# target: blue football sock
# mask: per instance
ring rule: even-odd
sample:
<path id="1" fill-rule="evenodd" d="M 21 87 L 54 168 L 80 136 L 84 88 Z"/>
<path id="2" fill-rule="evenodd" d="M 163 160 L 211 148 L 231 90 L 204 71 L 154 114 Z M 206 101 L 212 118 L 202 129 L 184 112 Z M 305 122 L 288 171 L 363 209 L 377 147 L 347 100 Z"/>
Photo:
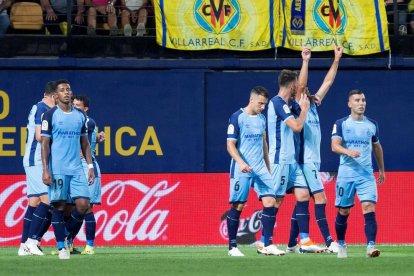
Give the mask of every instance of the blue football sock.
<path id="1" fill-rule="evenodd" d="M 96 222 L 95 217 L 93 212 L 86 214 L 85 219 L 85 228 L 87 244 L 90 246 L 94 246 L 94 242 L 96 229 Z"/>
<path id="2" fill-rule="evenodd" d="M 28 237 L 29 237 L 29 233 L 33 215 L 36 209 L 36 207 L 30 206 L 28 206 L 26 211 L 23 224 L 23 228 L 21 240 L 21 243 L 25 243 L 26 242 Z"/>
<path id="3" fill-rule="evenodd" d="M 326 206 L 326 204 L 315 204 L 315 217 L 320 230 L 323 237 L 327 246 L 329 247 L 333 240 L 330 234 L 329 227 L 327 222 L 325 210 Z"/>
<path id="4" fill-rule="evenodd" d="M 70 217 L 66 223 L 66 227 L 68 234 L 71 234 L 70 238 L 71 237 L 73 240 L 73 233 L 77 233 L 81 227 L 83 223 L 84 215 L 79 213 L 77 210 L 77 208 L 73 208 Z"/>
<path id="5" fill-rule="evenodd" d="M 53 227 L 57 243 L 58 243 L 58 248 L 59 250 L 64 247 L 63 245 L 65 238 L 65 230 L 64 215 L 64 211 L 62 210 L 63 211 L 57 210 L 55 207 L 52 212 L 52 216 L 51 223 Z"/>
<path id="6" fill-rule="evenodd" d="M 237 233 L 239 225 L 239 221 L 241 212 L 233 208 L 232 207 L 227 215 L 227 222 L 229 241 L 229 249 L 234 248 L 232 247 L 237 247 Z"/>
<path id="7" fill-rule="evenodd" d="M 341 244 L 342 241 L 345 241 L 345 236 L 347 228 L 347 223 L 348 215 L 346 216 L 341 215 L 338 211 L 338 213 L 336 217 L 335 226 L 338 242 Z"/>
<path id="8" fill-rule="evenodd" d="M 37 240 L 40 241 L 41 239 L 48 230 L 51 224 L 51 222 L 52 212 L 50 208 L 41 226 L 37 235 Z"/>
<path id="9" fill-rule="evenodd" d="M 296 217 L 296 206 L 295 206 L 292 213 L 290 227 L 290 233 L 289 238 L 288 247 L 292 247 L 296 245 L 298 241 L 297 238 L 299 234 L 299 229 Z"/>
<path id="10" fill-rule="evenodd" d="M 296 217 L 299 229 L 299 232 L 301 240 L 304 239 L 309 238 L 309 216 L 310 218 L 309 211 L 309 201 L 298 201 L 296 205 Z"/>
<path id="11" fill-rule="evenodd" d="M 375 212 L 372 212 L 364 214 L 365 222 L 365 232 L 367 240 L 367 244 L 372 245 L 374 245 L 376 240 L 377 228 L 376 216 Z"/>
<path id="12" fill-rule="evenodd" d="M 49 210 L 49 205 L 42 202 L 38 205 L 38 206 L 33 214 L 29 232 L 29 238 L 38 240 L 38 238 L 37 234 L 38 234 L 41 227 Z"/>
<path id="13" fill-rule="evenodd" d="M 272 239 L 274 226 L 276 220 L 277 208 L 273 207 L 265 207 L 263 208 L 262 217 L 262 228 L 264 239 L 264 245 L 265 247 L 271 244 L 272 244 Z"/>

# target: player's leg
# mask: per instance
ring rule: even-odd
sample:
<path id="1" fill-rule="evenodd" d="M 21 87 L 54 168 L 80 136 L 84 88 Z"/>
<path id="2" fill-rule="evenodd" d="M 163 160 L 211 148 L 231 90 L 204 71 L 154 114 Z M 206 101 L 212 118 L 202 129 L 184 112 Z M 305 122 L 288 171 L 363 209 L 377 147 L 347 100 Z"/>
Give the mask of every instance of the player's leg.
<path id="1" fill-rule="evenodd" d="M 346 238 L 347 222 L 350 212 L 351 208 L 354 204 L 355 190 L 353 181 L 349 181 L 343 180 L 338 179 L 336 183 L 336 196 L 335 205 L 338 209 L 338 211 L 335 222 L 335 227 L 338 243 L 338 258 L 347 258 L 347 250 L 345 238 Z"/>
<path id="2" fill-rule="evenodd" d="M 291 218 L 289 239 L 288 244 L 286 249 L 286 253 L 299 253 L 298 237 L 299 233 L 299 229 L 296 217 L 296 203 L 295 206 L 293 210 Z"/>
<path id="3" fill-rule="evenodd" d="M 25 170 L 27 178 L 28 187 L 29 205 L 36 208 L 33 213 L 31 219 L 30 226 L 28 230 L 28 237 L 25 243 L 31 255 L 45 255 L 42 251 L 39 246 L 38 237 L 37 235 L 43 223 L 49 209 L 48 190 L 48 186 L 43 183 L 42 178 L 42 166 L 33 166 L 29 167 L 26 167 Z"/>
<path id="4" fill-rule="evenodd" d="M 83 255 L 89 255 L 94 254 L 94 244 L 96 229 L 96 222 L 93 210 L 93 206 L 97 204 L 100 205 L 102 196 L 101 195 L 101 175 L 99 166 L 95 161 L 95 180 L 93 184 L 89 186 L 90 196 L 91 196 L 90 203 L 90 207 L 87 212 L 84 219 L 85 223 L 86 245 L 85 249 L 82 252 Z"/>
<path id="5" fill-rule="evenodd" d="M 283 203 L 283 199 L 286 193 L 287 184 L 285 180 L 287 178 L 289 171 L 288 165 L 272 164 L 271 169 L 271 177 L 272 193 L 275 197 L 274 206 L 275 207 L 274 212 L 275 220 L 274 225 L 276 222 L 276 216 L 280 207 Z M 258 245 L 257 250 L 258 254 L 262 252 L 265 245 L 265 240 L 269 240 L 265 237 L 263 232 L 264 228 L 262 228 L 262 233 L 260 242 Z M 273 233 L 273 228 L 272 231 Z"/>
<path id="6" fill-rule="evenodd" d="M 275 200 L 274 187 L 273 180 L 271 175 L 265 166 L 262 169 L 255 173 L 254 184 L 254 188 L 259 198 L 262 202 L 263 206 L 262 217 L 262 222 L 263 248 L 257 252 L 261 254 L 281 256 L 286 253 L 278 248 L 272 243 L 274 226 L 276 221 L 276 217 L 278 209 L 275 206 Z"/>
<path id="7" fill-rule="evenodd" d="M 26 243 L 29 235 L 30 226 L 32 221 L 33 214 L 35 211 L 37 206 L 35 202 L 30 203 L 30 197 L 29 199 L 29 204 L 26 210 L 26 212 L 24 217 L 22 233 L 20 246 L 18 250 L 18 255 L 20 256 L 24 256 L 31 255 L 30 251 L 27 247 Z"/>
<path id="8" fill-rule="evenodd" d="M 49 199 L 53 207 L 52 214 L 51 223 L 53 227 L 55 236 L 57 243 L 58 254 L 60 259 L 69 259 L 70 255 L 68 251 L 65 247 L 66 230 L 65 229 L 64 215 L 66 203 L 69 193 L 69 187 L 71 179 L 71 176 L 52 174 L 52 182 L 49 187 Z"/>
<path id="9" fill-rule="evenodd" d="M 244 256 L 237 247 L 237 233 L 239 225 L 240 216 L 248 197 L 251 181 L 251 177 L 239 177 L 239 174 L 236 173 L 233 178 L 230 179 L 230 192 L 229 203 L 232 205 L 227 215 L 227 224 L 229 240 L 229 247 L 228 256 Z"/>
<path id="10" fill-rule="evenodd" d="M 315 218 L 326 245 L 328 249 L 328 251 L 332 252 L 337 253 L 337 243 L 333 240 L 331 235 L 326 217 L 326 208 L 327 200 L 322 181 L 320 175 L 319 171 L 319 167 L 320 167 L 318 163 L 308 163 L 301 165 L 302 170 L 309 188 L 310 192 L 314 199 L 315 204 L 314 206 Z"/>
<path id="11" fill-rule="evenodd" d="M 71 235 L 78 232 L 82 225 L 86 213 L 89 208 L 90 200 L 90 195 L 86 177 L 83 173 L 79 175 L 74 175 L 71 180 L 70 185 L 70 197 L 75 201 L 75 206 L 72 210 L 71 215 L 67 222 L 66 221 L 66 226 L 67 232 Z"/>
<path id="12" fill-rule="evenodd" d="M 377 225 L 375 209 L 376 204 L 377 200 L 377 188 L 374 176 L 370 176 L 365 179 L 356 185 L 356 190 L 362 206 L 362 211 L 364 216 L 365 224 L 365 232 L 367 243 L 367 252 L 366 250 L 367 257 L 377 257 L 380 255 L 380 251 L 375 248 L 375 244 L 377 231 Z"/>

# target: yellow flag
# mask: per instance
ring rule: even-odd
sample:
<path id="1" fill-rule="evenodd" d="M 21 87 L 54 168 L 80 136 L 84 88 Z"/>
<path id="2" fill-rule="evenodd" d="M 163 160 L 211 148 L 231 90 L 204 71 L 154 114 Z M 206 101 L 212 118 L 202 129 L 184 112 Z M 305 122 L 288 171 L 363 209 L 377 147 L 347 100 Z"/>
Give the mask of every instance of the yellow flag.
<path id="1" fill-rule="evenodd" d="M 156 35 L 157 43 L 164 47 L 183 50 L 199 50 L 218 49 L 239 50 L 244 51 L 249 50 L 261 50 L 275 47 L 274 40 L 274 26 L 278 26 L 277 22 L 279 17 L 275 17 L 275 11 L 278 11 L 279 4 L 279 0 L 263 0 L 257 1 L 243 0 L 154 0 L 155 13 L 156 17 Z"/>
<path id="2" fill-rule="evenodd" d="M 301 50 L 303 46 L 309 47 L 314 51 L 324 51 L 331 50 L 336 45 L 344 47 L 344 53 L 352 55 L 362 55 L 382 52 L 390 49 L 388 37 L 388 32 L 385 5 L 383 0 L 294 0 L 282 0 L 280 19 L 281 32 L 275 34 L 276 46 L 297 50 Z"/>

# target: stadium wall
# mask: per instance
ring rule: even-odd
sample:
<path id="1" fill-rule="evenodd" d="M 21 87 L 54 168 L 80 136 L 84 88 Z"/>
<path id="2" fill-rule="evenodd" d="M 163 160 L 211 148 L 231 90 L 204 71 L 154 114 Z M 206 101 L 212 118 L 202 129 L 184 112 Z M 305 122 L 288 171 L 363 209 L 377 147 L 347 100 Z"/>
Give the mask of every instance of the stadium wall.
<path id="1" fill-rule="evenodd" d="M 276 95 L 278 69 L 256 65 L 244 70 L 238 61 L 226 60 L 222 66 L 192 66 L 185 61 L 179 66 L 169 66 L 168 61 L 150 70 L 126 65 L 114 68 L 107 60 L 101 63 L 79 64 L 73 60 L 50 61 L 50 65 L 38 67 L 35 61 L 24 64 L 21 58 L 18 66 L 0 64 L 0 146 L 0 245 L 17 245 L 19 241 L 24 209 L 26 205 L 22 159 L 24 151 L 27 116 L 32 104 L 41 99 L 44 84 L 51 79 L 65 78 L 70 81 L 74 94 L 87 94 L 92 100 L 90 115 L 96 120 L 100 129 L 107 133 L 107 141 L 98 146 L 98 159 L 103 173 L 104 203 L 99 209 L 98 230 L 98 243 L 115 245 L 146 244 L 225 244 L 225 229 L 221 229 L 224 215 L 228 207 L 228 176 L 229 158 L 225 147 L 227 122 L 230 115 L 247 104 L 249 90 L 258 84 L 266 87 L 272 95 Z M 319 110 L 322 130 L 322 172 L 336 172 L 339 158 L 330 151 L 330 133 L 335 120 L 348 115 L 349 111 L 346 104 L 348 91 L 354 88 L 361 88 L 367 96 L 367 115 L 379 122 L 381 142 L 383 146 L 388 179 L 386 184 L 380 188 L 379 221 L 379 243 L 414 243 L 413 222 L 414 205 L 408 196 L 413 194 L 414 146 L 410 141 L 413 136 L 414 101 L 410 94 L 412 70 L 386 70 L 375 67 L 371 69 L 357 63 L 340 69 L 334 84 Z M 260 207 L 253 192 L 238 235 L 247 242 L 253 241 L 257 228 Z M 364 243 L 363 224 L 360 208 L 356 206 L 350 225 L 350 242 Z M 293 203 L 289 200 L 278 216 L 277 242 L 283 243 L 287 241 L 290 207 Z M 321 84 L 329 66 L 329 62 L 311 69 L 308 88 L 315 92 Z M 329 218 L 332 223 L 335 211 L 333 206 L 334 192 L 333 173 L 325 173 L 327 190 L 330 201 Z M 293 61 L 282 67 L 298 68 L 301 61 Z M 317 232 L 316 224 L 312 223 L 312 232 Z M 200 210 L 200 201 L 207 209 Z"/>

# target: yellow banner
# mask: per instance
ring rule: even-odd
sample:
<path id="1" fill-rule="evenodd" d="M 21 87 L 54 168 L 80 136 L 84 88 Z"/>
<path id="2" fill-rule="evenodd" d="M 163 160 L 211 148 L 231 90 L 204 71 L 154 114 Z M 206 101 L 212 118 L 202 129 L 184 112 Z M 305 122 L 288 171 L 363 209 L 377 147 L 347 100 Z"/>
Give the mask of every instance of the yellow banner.
<path id="1" fill-rule="evenodd" d="M 156 35 L 157 43 L 164 47 L 183 50 L 198 50 L 219 49 L 238 50 L 245 51 L 269 49 L 275 47 L 274 40 L 274 26 L 280 26 L 277 22 L 279 17 L 275 15 L 275 11 L 278 11 L 280 1 L 276 0 L 262 0 L 258 1 L 242 0 L 154 0 L 155 13 L 156 17 Z"/>
<path id="2" fill-rule="evenodd" d="M 324 51 L 331 50 L 335 44 L 344 47 L 344 53 L 352 55 L 363 55 L 381 52 L 390 49 L 388 37 L 388 31 L 384 0 L 293 0 L 281 0 L 281 5 L 280 22 L 281 31 L 275 34 L 276 47 L 283 47 L 295 50 L 301 50 L 303 46 L 309 47 L 314 51 Z"/>

